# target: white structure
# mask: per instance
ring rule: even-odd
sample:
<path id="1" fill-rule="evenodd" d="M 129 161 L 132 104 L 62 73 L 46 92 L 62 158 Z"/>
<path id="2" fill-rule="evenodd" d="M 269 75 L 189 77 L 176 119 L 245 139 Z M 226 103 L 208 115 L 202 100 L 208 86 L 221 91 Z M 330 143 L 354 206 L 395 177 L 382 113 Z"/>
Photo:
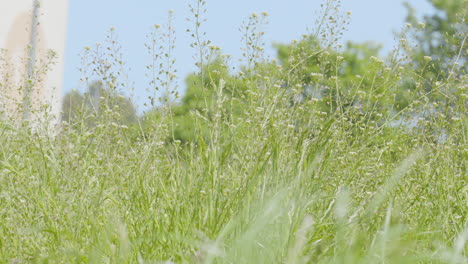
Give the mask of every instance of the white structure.
<path id="1" fill-rule="evenodd" d="M 16 121 L 27 120 L 33 121 L 43 119 L 45 111 L 58 117 L 61 107 L 65 42 L 67 28 L 68 0 L 0 0 L 0 118 L 10 118 Z"/>

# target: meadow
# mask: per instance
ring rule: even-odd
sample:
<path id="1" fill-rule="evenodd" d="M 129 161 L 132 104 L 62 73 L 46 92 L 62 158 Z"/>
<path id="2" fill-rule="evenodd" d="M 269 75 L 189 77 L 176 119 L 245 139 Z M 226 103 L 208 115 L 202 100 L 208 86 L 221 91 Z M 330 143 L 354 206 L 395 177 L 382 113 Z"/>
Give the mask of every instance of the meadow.
<path id="1" fill-rule="evenodd" d="M 155 25 L 146 47 L 153 61 L 148 67 L 148 85 L 156 95 L 147 99 L 153 110 L 134 118 L 125 115 L 125 66 L 113 28 L 101 46 L 84 48 L 83 82 L 98 81 L 103 90 L 96 104 L 85 91 L 80 102 L 67 103 L 62 123 L 51 132 L 50 124 L 20 125 L 5 119 L 0 124 L 0 263 L 389 263 L 468 263 L 468 115 L 467 43 L 466 19 L 462 20 L 461 35 L 450 40 L 452 49 L 444 55 L 422 54 L 417 44 L 419 33 L 429 29 L 421 24 L 408 24 L 391 54 L 382 59 L 373 45 L 343 44 L 338 37 L 348 22 L 347 14 L 342 12 L 338 1 L 326 1 L 315 26 L 316 30 L 300 39 L 278 47 L 278 58 L 264 58 L 263 28 L 269 16 L 265 13 L 253 14 L 243 22 L 244 64 L 236 73 L 229 70 L 229 57 L 222 54 L 221 48 L 212 45 L 203 31 L 204 0 L 197 0 L 191 6 L 192 16 L 188 22 L 198 71 L 187 78 L 187 92 L 181 96 L 176 82 L 175 61 L 170 57 L 174 43 L 171 16 L 166 24 Z"/>

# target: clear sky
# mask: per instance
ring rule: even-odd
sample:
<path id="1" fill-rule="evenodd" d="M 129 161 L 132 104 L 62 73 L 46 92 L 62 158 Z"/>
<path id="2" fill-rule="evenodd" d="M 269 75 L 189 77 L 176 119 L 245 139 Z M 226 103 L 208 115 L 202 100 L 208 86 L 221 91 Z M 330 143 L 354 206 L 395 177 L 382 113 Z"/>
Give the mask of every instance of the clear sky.
<path id="1" fill-rule="evenodd" d="M 70 0 L 68 32 L 66 50 L 64 91 L 68 92 L 72 89 L 84 89 L 79 80 L 80 53 L 85 46 L 91 46 L 104 41 L 106 33 L 111 27 L 115 27 L 124 52 L 124 58 L 130 68 L 129 79 L 134 82 L 136 99 L 140 111 L 145 110 L 141 107 L 148 81 L 145 77 L 145 67 L 150 61 L 143 44 L 147 42 L 146 35 L 151 32 L 152 25 L 166 23 L 168 10 L 174 10 L 177 35 L 176 54 L 179 84 L 183 91 L 185 75 L 195 70 L 192 50 L 189 46 L 191 39 L 185 31 L 190 25 L 185 19 L 191 16 L 187 5 L 195 0 Z M 272 43 L 287 43 L 294 39 L 299 39 L 302 34 L 307 33 L 307 28 L 313 28 L 322 0 L 207 0 L 207 23 L 203 26 L 209 40 L 222 48 L 223 53 L 232 54 L 234 61 L 240 57 L 241 34 L 238 29 L 244 19 L 254 12 L 260 13 L 266 11 L 269 15 L 269 23 L 266 29 L 265 39 L 268 48 Z M 352 21 L 343 39 L 359 42 L 373 40 L 384 45 L 384 52 L 388 51 L 394 46 L 393 32 L 403 27 L 406 13 L 402 0 L 344 0 L 343 11 L 352 11 Z M 420 15 L 431 12 L 431 6 L 424 0 L 409 0 Z M 267 54 L 274 57 L 274 50 L 270 47 Z"/>

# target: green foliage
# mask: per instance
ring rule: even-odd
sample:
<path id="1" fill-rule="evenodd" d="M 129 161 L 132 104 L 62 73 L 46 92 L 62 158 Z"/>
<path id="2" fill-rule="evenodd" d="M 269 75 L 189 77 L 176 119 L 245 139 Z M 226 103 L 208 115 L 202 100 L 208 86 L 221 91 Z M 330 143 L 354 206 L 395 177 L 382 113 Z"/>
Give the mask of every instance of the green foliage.
<path id="1" fill-rule="evenodd" d="M 408 104 L 405 98 L 399 95 L 398 90 L 402 85 L 400 81 L 402 73 L 405 69 L 385 62 L 378 57 L 380 46 L 371 42 L 359 44 L 349 42 L 342 50 L 333 49 L 320 46 L 320 42 L 312 36 L 307 35 L 300 41 L 296 41 L 289 45 L 277 45 L 278 51 L 278 57 L 283 67 L 283 77 L 294 95 L 294 102 L 302 102 L 310 100 L 317 101 L 321 111 L 330 114 L 337 112 L 346 113 L 369 113 L 361 116 L 367 119 L 376 121 L 381 118 L 376 118 L 375 112 L 385 116 L 389 115 L 396 109 L 401 110 Z"/>
<path id="2" fill-rule="evenodd" d="M 180 104 L 161 106 L 145 114 L 146 115 L 142 118 L 144 127 L 152 123 L 159 122 L 163 119 L 163 116 L 168 110 L 171 114 L 171 121 L 169 125 L 171 133 L 168 138 L 169 141 L 178 140 L 187 143 L 195 143 L 199 141 L 198 135 L 207 140 L 208 122 L 213 121 L 216 114 L 213 110 L 217 107 L 222 109 L 223 113 L 223 118 L 238 118 L 242 110 L 242 105 L 246 104 L 246 84 L 242 79 L 230 74 L 224 58 L 218 54 L 211 62 L 203 67 L 204 75 L 196 74 L 191 74 L 186 78 L 187 90 L 182 99 Z M 197 115 L 207 117 L 204 119 L 195 119 Z M 167 106 L 169 108 L 164 110 Z"/>
<path id="3" fill-rule="evenodd" d="M 436 11 L 432 14 L 425 15 L 422 21 L 418 21 L 416 17 L 416 10 L 413 9 L 410 4 L 406 3 L 408 14 L 406 20 L 408 22 L 407 27 L 403 32 L 404 40 L 413 41 L 415 44 L 410 47 L 404 47 L 411 58 L 407 63 L 415 69 L 415 73 L 412 78 L 415 84 L 411 84 L 404 89 L 419 90 L 430 95 L 431 100 L 437 100 L 446 107 L 451 107 L 456 88 L 443 85 L 444 83 L 449 82 L 453 78 L 459 78 L 465 75 L 468 71 L 468 44 L 467 40 L 468 34 L 468 5 L 466 1 L 458 0 L 445 1 L 431 0 L 430 3 Z M 433 84 L 437 81 L 436 85 Z"/>
<path id="4" fill-rule="evenodd" d="M 82 94 L 75 90 L 73 90 L 64 96 L 62 108 L 63 110 L 62 116 L 62 120 L 69 123 L 73 120 L 77 120 L 80 118 L 83 106 L 85 105 L 84 100 L 84 98 Z"/>
<path id="5" fill-rule="evenodd" d="M 311 36 L 302 40 L 286 45 L 278 45 L 278 62 L 252 56 L 240 73 L 229 73 L 226 59 L 204 39 L 195 42 L 200 72 L 187 77 L 187 91 L 181 101 L 164 100 L 130 127 L 124 125 L 127 119 L 122 109 L 133 113 L 128 100 L 114 92 L 124 74 L 98 59 L 94 59 L 103 84 L 95 83 L 84 95 L 72 91 L 64 102 L 69 125 L 65 125 L 53 136 L 39 129 L 17 128 L 0 124 L 0 263 L 371 263 L 466 263 L 468 259 L 468 195 L 467 162 L 468 158 L 467 75 L 463 72 L 456 78 L 445 79 L 444 86 L 456 88 L 457 97 L 448 108 L 432 97 L 414 80 L 419 70 L 397 59 L 385 62 L 377 57 L 378 47 L 372 44 L 348 44 L 340 51 L 335 44 L 323 47 Z M 200 0 L 191 8 L 197 25 L 190 32 L 194 38 L 204 36 L 200 28 L 205 1 Z M 169 59 L 161 78 L 155 77 L 150 83 L 163 84 L 170 93 L 173 78 L 173 60 Z M 421 79 L 440 90 L 439 81 L 419 75 Z M 253 40 L 262 34 L 253 33 Z"/>
<path id="6" fill-rule="evenodd" d="M 458 0 L 445 1 L 435 0 L 430 0 L 430 4 L 434 7 L 435 11 L 433 15 L 425 15 L 422 22 L 417 21 L 415 11 L 407 2 L 406 6 L 408 10 L 407 22 L 415 28 L 420 29 L 415 32 L 414 36 L 417 46 L 414 51 L 414 57 L 416 65 L 421 68 L 426 67 L 428 68 L 425 73 L 427 78 L 436 79 L 440 81 L 449 77 L 450 72 L 453 68 L 455 62 L 461 63 L 460 68 L 467 72 L 468 66 L 466 63 L 468 43 L 466 41 L 468 26 L 467 22 L 468 8 L 466 1 Z M 431 57 L 432 59 L 429 65 L 425 56 Z"/>
<path id="7" fill-rule="evenodd" d="M 135 123 L 137 119 L 136 111 L 130 99 L 109 89 L 103 88 L 102 82 L 93 82 L 89 87 L 87 92 L 82 94 L 74 90 L 64 96 L 63 103 L 62 121 L 72 124 L 83 122 L 83 120 L 89 119 L 87 123 L 91 125 L 97 120 L 105 120 L 111 118 L 112 122 L 116 122 L 120 124 L 129 125 Z M 110 112 L 113 117 L 108 116 Z M 96 120 L 91 122 L 91 119 Z"/>

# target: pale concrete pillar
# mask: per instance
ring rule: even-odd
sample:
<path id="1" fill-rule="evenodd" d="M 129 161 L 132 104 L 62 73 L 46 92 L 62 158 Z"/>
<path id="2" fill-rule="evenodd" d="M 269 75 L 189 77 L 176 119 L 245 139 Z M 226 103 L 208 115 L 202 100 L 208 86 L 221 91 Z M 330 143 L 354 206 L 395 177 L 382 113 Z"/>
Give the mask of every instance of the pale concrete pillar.
<path id="1" fill-rule="evenodd" d="M 54 120 L 57 121 L 61 110 L 62 89 L 63 81 L 65 43 L 67 28 L 68 6 L 68 0 L 39 0 L 40 6 L 37 18 L 33 19 L 33 8 L 34 0 L 6 0 L 0 2 L 0 116 L 19 122 L 24 118 L 36 121 L 43 119 L 46 107 L 48 115 L 55 116 Z M 24 115 L 25 96 L 30 96 L 30 115 Z M 31 35 L 34 20 L 38 21 L 36 38 Z M 34 74 L 28 73 L 28 66 L 34 65 Z M 35 52 L 31 53 L 31 45 L 35 39 Z M 51 61 L 51 50 L 55 53 L 55 59 Z M 30 94 L 26 93 L 28 87 L 32 87 Z M 31 61 L 32 53 L 36 57 Z M 26 81 L 32 77 L 32 82 Z"/>

